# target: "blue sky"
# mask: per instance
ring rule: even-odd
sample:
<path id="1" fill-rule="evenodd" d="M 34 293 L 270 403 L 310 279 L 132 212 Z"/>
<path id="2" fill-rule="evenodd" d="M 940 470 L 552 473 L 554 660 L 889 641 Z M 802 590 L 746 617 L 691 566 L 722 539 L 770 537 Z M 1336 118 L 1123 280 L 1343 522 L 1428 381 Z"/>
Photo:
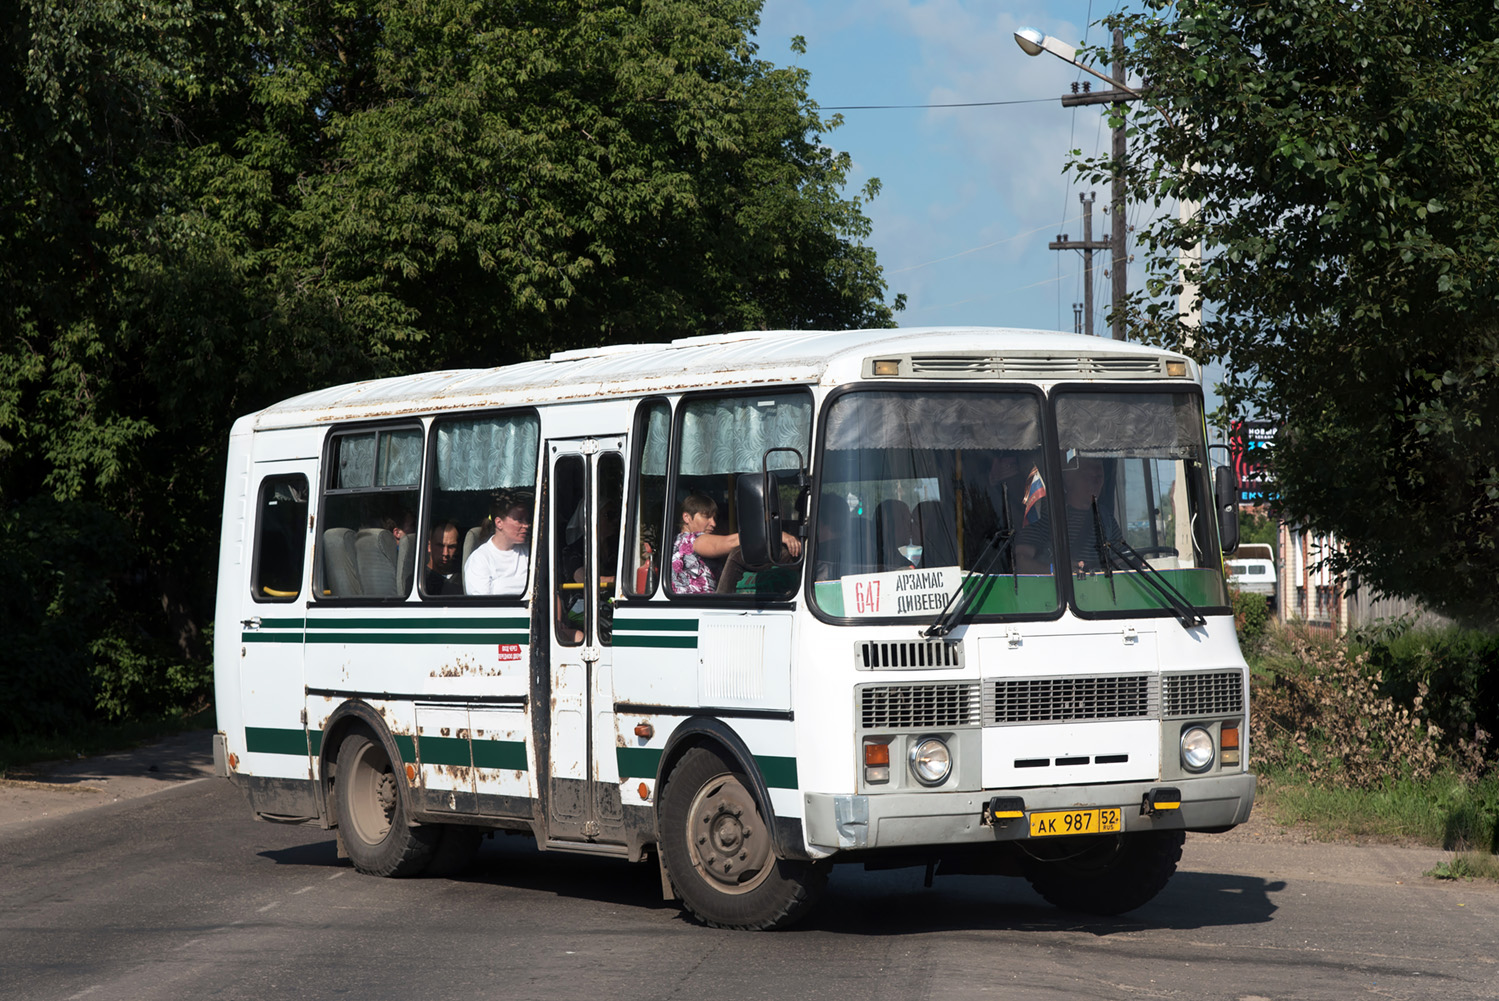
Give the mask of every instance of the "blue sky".
<path id="1" fill-rule="evenodd" d="M 874 225 L 871 239 L 893 293 L 905 292 L 909 306 L 897 319 L 902 326 L 973 324 L 1073 330 L 1073 304 L 1084 301 L 1082 254 L 1046 248 L 1061 232 L 1082 239 L 1080 192 L 1095 190 L 1093 232 L 1096 239 L 1109 232 L 1107 186 L 1081 187 L 1063 170 L 1070 148 L 1093 154 L 1108 150 L 1109 134 L 1100 107 L 1062 108 L 1059 99 L 1075 80 L 1092 79 L 1048 53 L 1028 58 L 1013 41 L 1014 29 L 1029 25 L 1074 44 L 1099 42 L 1105 35 L 1095 23 L 1114 8 L 1100 3 L 995 0 L 765 0 L 759 34 L 760 55 L 777 65 L 800 65 L 811 71 L 810 94 L 823 109 L 854 105 L 903 105 L 993 101 L 1033 101 L 997 107 L 843 111 L 844 125 L 824 138 L 852 156 L 854 167 L 846 194 L 854 195 L 871 176 L 881 179 L 883 192 L 865 208 Z M 1103 276 L 1104 254 L 1094 254 L 1095 333 L 1107 333 L 1108 280 Z M 797 56 L 789 46 L 793 35 L 805 36 L 808 52 Z"/>

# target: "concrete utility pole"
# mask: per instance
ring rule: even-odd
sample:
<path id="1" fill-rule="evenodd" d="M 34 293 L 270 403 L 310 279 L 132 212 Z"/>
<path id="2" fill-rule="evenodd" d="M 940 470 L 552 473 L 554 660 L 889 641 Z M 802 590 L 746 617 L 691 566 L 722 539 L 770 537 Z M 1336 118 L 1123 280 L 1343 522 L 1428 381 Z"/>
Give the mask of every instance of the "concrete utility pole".
<path id="1" fill-rule="evenodd" d="M 1107 250 L 1112 245 L 1108 239 L 1096 241 L 1092 239 L 1092 208 L 1096 195 L 1090 192 L 1085 194 L 1079 192 L 1079 199 L 1083 206 L 1083 239 L 1079 241 L 1068 240 L 1068 234 L 1059 234 L 1057 240 L 1048 243 L 1049 250 L 1082 250 L 1084 262 L 1084 332 L 1091 336 L 1093 332 L 1093 286 L 1092 275 L 1094 250 Z"/>

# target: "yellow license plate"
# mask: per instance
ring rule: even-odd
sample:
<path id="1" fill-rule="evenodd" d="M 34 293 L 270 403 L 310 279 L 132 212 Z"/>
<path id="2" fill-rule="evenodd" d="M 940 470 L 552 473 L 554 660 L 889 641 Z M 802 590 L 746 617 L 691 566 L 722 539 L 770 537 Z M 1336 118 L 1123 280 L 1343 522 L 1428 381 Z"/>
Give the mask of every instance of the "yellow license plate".
<path id="1" fill-rule="evenodd" d="M 1039 837 L 1112 833 L 1122 831 L 1122 817 L 1120 808 L 1102 808 L 1085 810 L 1034 812 L 1028 815 L 1030 837 Z"/>

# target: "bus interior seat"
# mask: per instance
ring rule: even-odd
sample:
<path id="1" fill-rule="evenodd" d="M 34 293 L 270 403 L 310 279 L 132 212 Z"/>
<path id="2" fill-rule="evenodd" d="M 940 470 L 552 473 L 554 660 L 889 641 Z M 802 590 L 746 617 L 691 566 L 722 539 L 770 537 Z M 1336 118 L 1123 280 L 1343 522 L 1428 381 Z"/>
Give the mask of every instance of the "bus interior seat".
<path id="1" fill-rule="evenodd" d="M 915 540 L 922 547 L 921 562 L 924 567 L 946 567 L 959 565 L 956 543 L 949 520 L 944 517 L 944 509 L 940 501 L 931 500 L 918 503 L 913 510 L 912 519 L 914 532 L 919 534 L 919 539 Z"/>
<path id="2" fill-rule="evenodd" d="M 483 540 L 485 526 L 482 524 L 469 529 L 465 536 L 461 551 L 460 570 L 465 567 L 472 553 Z"/>
<path id="3" fill-rule="evenodd" d="M 410 594 L 414 575 L 419 538 L 415 532 L 409 532 L 404 534 L 397 544 L 396 579 L 397 594 L 404 597 Z"/>
<path id="4" fill-rule="evenodd" d="M 323 553 L 324 583 L 330 595 L 334 597 L 361 596 L 363 591 L 356 558 L 353 530 L 348 528 L 330 528 L 323 532 Z"/>
<path id="5" fill-rule="evenodd" d="M 358 531 L 354 542 L 360 580 L 365 596 L 390 596 L 398 594 L 396 561 L 397 557 L 397 544 L 393 533 L 386 529 L 376 528 L 366 528 Z"/>

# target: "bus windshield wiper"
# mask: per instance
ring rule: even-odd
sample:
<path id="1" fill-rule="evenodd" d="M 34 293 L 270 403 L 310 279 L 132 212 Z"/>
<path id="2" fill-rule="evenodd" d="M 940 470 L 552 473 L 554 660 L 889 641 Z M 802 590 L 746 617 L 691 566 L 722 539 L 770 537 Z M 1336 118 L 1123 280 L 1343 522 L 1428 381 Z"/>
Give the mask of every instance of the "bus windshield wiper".
<path id="1" fill-rule="evenodd" d="M 1008 500 L 1008 486 L 1002 486 L 1003 527 L 988 534 L 983 547 L 971 568 L 932 624 L 920 634 L 925 638 L 942 637 L 948 635 L 961 619 L 973 596 L 967 585 L 976 575 L 987 574 L 994 561 L 1003 553 L 1009 553 L 1011 572 L 1018 595 L 1018 576 L 1015 571 L 1014 560 L 1014 540 L 1015 536 Z"/>
<path id="2" fill-rule="evenodd" d="M 1106 540 L 1096 498 L 1093 501 L 1095 536 L 1102 565 L 1110 586 L 1111 595 L 1117 605 L 1112 574 L 1116 562 L 1119 569 L 1136 571 L 1139 575 L 1138 579 L 1148 585 L 1185 628 L 1205 625 L 1205 619 L 1194 605 L 1160 572 L 1123 539 Z"/>

